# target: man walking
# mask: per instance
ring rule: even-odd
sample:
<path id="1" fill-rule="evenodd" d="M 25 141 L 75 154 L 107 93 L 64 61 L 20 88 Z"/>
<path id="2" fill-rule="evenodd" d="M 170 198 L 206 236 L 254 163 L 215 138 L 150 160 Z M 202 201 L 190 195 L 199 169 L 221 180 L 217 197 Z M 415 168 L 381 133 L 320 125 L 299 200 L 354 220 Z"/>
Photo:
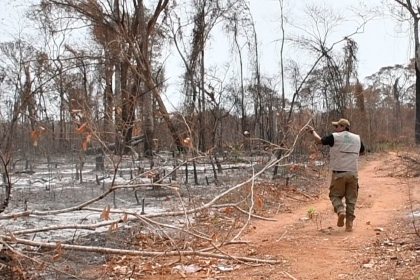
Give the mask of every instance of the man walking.
<path id="1" fill-rule="evenodd" d="M 359 155 L 364 155 L 365 149 L 359 135 L 350 132 L 350 122 L 346 119 L 340 119 L 338 122 L 332 122 L 335 131 L 331 134 L 322 138 L 317 134 L 313 127 L 308 125 L 306 128 L 308 132 L 310 132 L 317 143 L 330 146 L 330 166 L 332 170 L 332 176 L 329 195 L 331 201 L 335 212 L 338 216 L 337 227 L 344 227 L 344 221 L 346 218 L 346 231 L 352 231 L 353 227 L 353 221 L 355 218 L 354 212 L 358 195 L 358 161 Z M 345 207 L 342 199 L 345 198 Z"/>

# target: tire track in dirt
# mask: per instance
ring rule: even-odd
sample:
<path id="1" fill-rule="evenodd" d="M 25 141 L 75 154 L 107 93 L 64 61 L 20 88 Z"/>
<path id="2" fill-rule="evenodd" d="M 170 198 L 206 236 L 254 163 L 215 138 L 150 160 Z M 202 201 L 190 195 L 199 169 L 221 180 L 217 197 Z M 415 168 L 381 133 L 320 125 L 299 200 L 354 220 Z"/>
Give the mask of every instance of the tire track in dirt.
<path id="1" fill-rule="evenodd" d="M 395 156 L 391 154 L 384 154 L 365 161 L 359 173 L 359 197 L 356 212 L 357 217 L 354 223 L 354 231 L 349 233 L 336 226 L 336 214 L 333 213 L 331 204 L 328 197 L 328 181 L 325 186 L 320 199 L 298 207 L 290 213 L 278 214 L 276 222 L 257 221 L 253 223 L 255 229 L 242 239 L 251 241 L 258 254 L 273 256 L 281 260 L 283 264 L 266 273 L 256 269 L 249 270 L 247 275 L 253 279 L 258 276 L 262 279 L 293 279 L 306 280 L 321 279 L 325 280 L 352 279 L 349 275 L 361 269 L 362 259 L 358 252 L 376 240 L 378 231 L 374 228 L 389 228 L 396 219 L 406 214 L 408 210 L 404 208 L 408 199 L 408 189 L 404 182 L 396 178 L 388 177 L 387 171 L 381 169 Z M 303 219 L 311 207 L 315 209 L 317 214 L 310 220 Z"/>

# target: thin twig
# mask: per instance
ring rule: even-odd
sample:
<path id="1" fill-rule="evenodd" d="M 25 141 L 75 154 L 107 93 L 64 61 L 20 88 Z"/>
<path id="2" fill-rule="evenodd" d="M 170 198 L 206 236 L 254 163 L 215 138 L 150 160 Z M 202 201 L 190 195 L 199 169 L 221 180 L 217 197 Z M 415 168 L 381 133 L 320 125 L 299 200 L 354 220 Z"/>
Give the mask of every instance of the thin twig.
<path id="1" fill-rule="evenodd" d="M 286 276 L 290 278 L 290 279 L 297 280 L 299 280 L 288 273 L 289 272 L 283 271 L 282 273 Z"/>
<path id="2" fill-rule="evenodd" d="M 280 241 L 286 234 L 288 231 L 286 230 L 279 239 L 276 240 L 276 242 Z"/>

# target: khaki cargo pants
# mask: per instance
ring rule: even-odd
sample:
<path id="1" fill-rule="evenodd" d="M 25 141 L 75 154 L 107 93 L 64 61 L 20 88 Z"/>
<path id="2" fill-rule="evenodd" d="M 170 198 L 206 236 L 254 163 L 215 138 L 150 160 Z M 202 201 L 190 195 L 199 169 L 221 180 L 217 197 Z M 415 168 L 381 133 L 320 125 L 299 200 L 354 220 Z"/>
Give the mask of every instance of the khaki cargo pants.
<path id="1" fill-rule="evenodd" d="M 354 220 L 355 218 L 354 211 L 355 213 L 355 207 L 358 195 L 358 172 L 344 172 L 342 173 L 333 173 L 330 188 L 329 196 L 331 201 L 334 208 L 334 212 L 337 213 L 344 211 L 346 212 L 346 220 Z M 345 207 L 342 200 L 342 199 L 345 198 Z"/>

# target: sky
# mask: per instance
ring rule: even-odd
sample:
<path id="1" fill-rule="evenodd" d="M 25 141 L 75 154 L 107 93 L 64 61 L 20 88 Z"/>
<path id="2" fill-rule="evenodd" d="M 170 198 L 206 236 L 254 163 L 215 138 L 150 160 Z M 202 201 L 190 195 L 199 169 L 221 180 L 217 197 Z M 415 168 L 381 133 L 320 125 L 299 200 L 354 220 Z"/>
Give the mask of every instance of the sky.
<path id="1" fill-rule="evenodd" d="M 358 53 L 358 72 L 361 82 L 366 77 L 378 71 L 381 67 L 407 63 L 412 53 L 412 45 L 411 34 L 407 25 L 403 25 L 392 18 L 379 17 L 365 24 L 363 32 L 352 37 L 357 43 L 359 48 Z M 259 43 L 261 70 L 262 74 L 272 77 L 280 74 L 280 45 L 278 41 L 281 37 L 279 16 L 280 12 L 279 0 L 250 0 L 250 8 L 255 24 Z M 325 5 L 348 20 L 335 29 L 333 34 L 329 38 L 327 46 L 354 32 L 358 25 L 355 21 L 361 22 L 352 12 L 353 7 L 363 7 L 362 12 L 377 5 L 385 14 L 386 8 L 381 5 L 382 0 L 369 0 L 365 1 L 353 0 L 340 1 L 336 0 L 284 0 L 286 15 L 298 25 L 306 21 L 305 15 L 300 12 L 305 6 L 313 4 Z M 222 65 L 227 63 L 234 73 L 236 65 L 236 78 L 239 74 L 239 62 L 237 54 L 227 51 L 232 44 L 220 30 L 212 33 L 211 42 L 207 45 L 208 53 L 207 66 L 218 65 L 218 69 L 223 73 Z M 168 59 L 167 66 L 168 72 L 175 74 L 167 81 L 170 85 L 166 96 L 176 108 L 180 87 L 176 78 L 177 68 L 180 64 L 176 52 L 172 50 L 173 56 Z M 291 59 L 310 66 L 315 59 L 307 56 L 307 52 L 285 46 L 285 59 Z M 290 27 L 286 27 L 286 33 L 293 33 Z M 334 50 L 339 51 L 342 46 L 336 46 Z"/>
<path id="2" fill-rule="evenodd" d="M 377 71 L 383 66 L 393 65 L 397 63 L 404 63 L 408 61 L 411 53 L 411 44 L 410 35 L 405 32 L 401 33 L 404 29 L 392 18 L 371 20 L 367 23 L 363 33 L 351 37 L 358 43 L 359 49 L 359 73 L 360 77 L 365 77 Z M 284 0 L 287 9 L 293 11 L 299 9 L 306 5 L 313 3 L 323 3 L 338 13 L 349 18 L 350 21 L 337 28 L 331 38 L 330 43 L 342 38 L 347 35 L 352 33 L 355 29 L 356 24 L 352 20 L 356 18 L 351 12 L 352 7 L 359 7 L 360 3 L 372 6 L 376 5 L 381 6 L 382 0 L 370 0 L 366 1 L 352 0 L 341 1 L 333 0 L 298 0 L 292 1 Z M 275 45 L 271 43 L 273 35 L 278 29 L 279 23 L 272 21 L 279 12 L 279 0 L 251 0 L 251 8 L 255 14 L 255 19 L 263 46 L 266 46 L 264 56 L 271 57 L 267 54 L 276 54 Z M 265 63 L 273 62 L 272 58 L 268 58 Z"/>
<path id="3" fill-rule="evenodd" d="M 412 53 L 412 41 L 406 25 L 402 25 L 390 17 L 372 20 L 367 23 L 362 34 L 358 34 L 352 38 L 357 42 L 359 49 L 358 55 L 359 61 L 358 72 L 361 79 L 374 73 L 384 66 L 407 63 Z M 256 27 L 259 42 L 261 73 L 271 77 L 279 75 L 280 45 L 275 41 L 281 38 L 279 17 L 280 13 L 280 7 L 279 0 L 250 0 L 249 5 Z M 338 14 L 342 14 L 347 21 L 335 29 L 328 42 L 330 44 L 354 32 L 356 26 L 355 17 L 351 11 L 352 7 L 369 6 L 360 10 L 365 11 L 370 7 L 376 5 L 386 12 L 386 7 L 380 5 L 383 0 L 348 0 L 344 1 L 332 0 L 284 0 L 286 14 L 297 26 L 307 22 L 307 17 L 301 12 L 304 7 L 313 3 L 333 9 Z M 21 36 L 32 36 L 31 24 L 23 15 L 28 2 L 19 0 L 0 0 L 0 23 L 4 28 L 0 28 L 0 43 Z M 232 44 L 219 27 L 212 32 L 211 40 L 207 45 L 207 67 L 217 67 L 220 76 L 224 75 L 226 71 L 224 67 L 228 65 L 230 74 L 237 77 L 239 64 L 237 55 L 229 51 Z M 170 111 L 174 110 L 180 104 L 181 79 L 182 71 L 180 58 L 175 49 L 171 48 L 164 54 L 167 58 L 165 64 L 168 86 L 165 96 L 166 103 Z M 308 57 L 305 51 L 286 46 L 285 59 L 292 59 L 308 65 L 313 61 L 313 57 Z M 286 25 L 286 33 L 296 32 Z M 250 77 L 249 73 L 244 75 Z"/>

